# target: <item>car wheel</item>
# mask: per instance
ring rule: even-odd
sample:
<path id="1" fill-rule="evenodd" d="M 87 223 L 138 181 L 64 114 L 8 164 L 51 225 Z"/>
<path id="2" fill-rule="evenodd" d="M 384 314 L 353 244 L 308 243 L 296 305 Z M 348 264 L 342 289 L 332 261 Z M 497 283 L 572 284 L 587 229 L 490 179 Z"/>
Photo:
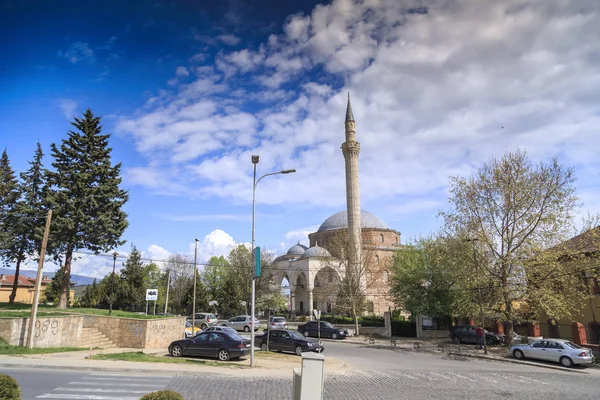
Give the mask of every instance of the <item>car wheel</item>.
<path id="1" fill-rule="evenodd" d="M 249 326 L 245 326 L 243 330 L 245 331 L 243 332 L 250 332 L 250 327 Z"/>
<path id="2" fill-rule="evenodd" d="M 516 349 L 518 350 L 514 350 L 513 353 L 514 358 L 521 360 L 525 358 L 524 353 L 520 350 Z"/>
<path id="3" fill-rule="evenodd" d="M 573 367 L 574 363 L 573 363 L 572 359 L 566 356 L 562 356 L 564 357 L 561 357 L 559 361 L 560 361 L 561 365 L 568 368 Z"/>
<path id="4" fill-rule="evenodd" d="M 220 349 L 218 353 L 218 359 L 221 361 L 228 361 L 230 358 L 230 353 L 225 349 Z"/>
<path id="5" fill-rule="evenodd" d="M 460 338 L 457 336 L 453 336 L 452 339 L 453 343 L 456 344 L 460 344 L 461 342 Z"/>
<path id="6" fill-rule="evenodd" d="M 309 337 L 309 332 L 308 331 L 304 331 L 304 335 L 305 337 Z"/>
<path id="7" fill-rule="evenodd" d="M 203 330 L 207 329 L 208 326 L 206 324 L 202 324 L 201 326 L 201 330 Z"/>
<path id="8" fill-rule="evenodd" d="M 300 346 L 296 346 L 295 350 L 295 354 L 299 356 L 303 355 L 302 354 L 302 347 Z"/>
<path id="9" fill-rule="evenodd" d="M 260 350 L 265 352 L 269 349 L 267 349 L 267 345 L 266 343 L 262 343 L 260 347 L 262 349 Z"/>
<path id="10" fill-rule="evenodd" d="M 181 346 L 180 345 L 176 345 L 172 347 L 171 351 L 171 355 L 174 357 L 181 357 L 183 354 L 183 350 Z"/>
<path id="11" fill-rule="evenodd" d="M 338 338 L 337 334 L 336 333 L 332 333 L 331 338 L 331 339 L 335 339 L 334 340 Z"/>

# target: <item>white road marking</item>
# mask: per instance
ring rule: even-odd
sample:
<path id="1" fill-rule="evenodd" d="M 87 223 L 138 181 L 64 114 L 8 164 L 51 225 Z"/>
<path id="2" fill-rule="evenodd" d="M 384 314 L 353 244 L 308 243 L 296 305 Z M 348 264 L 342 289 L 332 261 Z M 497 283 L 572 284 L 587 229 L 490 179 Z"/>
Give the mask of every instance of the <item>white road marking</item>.
<path id="1" fill-rule="evenodd" d="M 47 393 L 49 394 L 44 394 L 36 397 L 36 398 L 59 399 L 63 399 L 86 400 L 139 400 L 139 396 L 131 397 L 124 397 L 104 396 L 90 395 L 68 394 L 53 394 Z"/>
<path id="2" fill-rule="evenodd" d="M 429 381 L 437 381 L 436 379 L 428 376 L 413 372 L 413 375 L 415 375 L 419 377 L 420 378 L 425 379 Z"/>
<path id="3" fill-rule="evenodd" d="M 163 379 L 170 379 L 174 377 L 171 375 L 162 375 L 146 374 L 134 375 L 127 373 L 126 376 L 134 378 L 136 377 L 143 378 L 147 378 L 152 379 L 150 378 Z M 91 376 L 96 376 L 117 377 L 121 377 L 125 374 L 123 373 L 106 373 L 99 372 L 95 373 L 88 374 Z"/>
<path id="4" fill-rule="evenodd" d="M 527 383 L 533 383 L 531 382 L 540 383 L 546 385 L 549 383 L 541 381 L 532 378 L 522 377 L 523 376 L 518 376 L 517 379 L 519 379 Z"/>
<path id="5" fill-rule="evenodd" d="M 144 394 L 149 392 L 148 390 L 120 389 L 116 389 L 94 388 L 81 388 L 71 387 L 73 388 L 65 387 L 59 387 L 54 389 L 55 391 L 78 392 L 82 392 L 105 393 L 125 393 L 140 394 Z"/>
<path id="6" fill-rule="evenodd" d="M 95 385 L 102 386 L 100 385 L 109 386 L 113 386 L 134 387 L 162 387 L 166 385 L 162 384 L 142 384 L 126 383 L 122 383 L 100 382 L 91 382 L 87 381 L 89 382 L 70 382 L 69 385 Z"/>
<path id="7" fill-rule="evenodd" d="M 398 372 L 394 373 L 403 377 L 404 377 L 415 380 L 419 378 L 413 377 L 413 376 Z"/>
<path id="8" fill-rule="evenodd" d="M 144 378 L 146 379 L 138 378 L 126 378 L 106 377 L 83 377 L 80 379 L 89 380 L 120 381 L 136 381 L 143 382 L 147 381 L 151 382 L 164 381 L 166 385 L 169 381 L 169 379 L 163 379 L 165 378 L 160 379 Z"/>
<path id="9" fill-rule="evenodd" d="M 455 381 L 455 379 L 453 379 L 444 375 L 435 373 L 434 372 L 430 372 L 430 374 L 436 376 L 446 379 L 453 381 Z"/>
<path id="10" fill-rule="evenodd" d="M 446 372 L 447 374 L 458 377 L 463 379 L 468 380 L 472 382 L 478 382 L 475 380 L 470 378 L 457 374 L 450 372 Z"/>

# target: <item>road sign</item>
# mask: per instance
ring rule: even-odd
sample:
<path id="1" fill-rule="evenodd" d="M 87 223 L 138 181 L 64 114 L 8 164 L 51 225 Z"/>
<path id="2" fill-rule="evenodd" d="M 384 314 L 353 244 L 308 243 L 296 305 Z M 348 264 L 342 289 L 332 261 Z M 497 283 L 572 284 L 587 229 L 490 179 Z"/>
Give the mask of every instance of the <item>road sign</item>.
<path id="1" fill-rule="evenodd" d="M 260 251 L 260 247 L 257 246 L 253 251 L 252 255 L 252 259 L 253 265 L 252 263 L 253 271 L 253 278 L 257 278 L 261 276 L 261 264 Z"/>
<path id="2" fill-rule="evenodd" d="M 157 301 L 158 294 L 158 290 L 156 289 L 147 289 L 146 292 L 146 301 Z"/>
<path id="3" fill-rule="evenodd" d="M 321 315 L 321 311 L 316 309 L 313 309 L 313 317 L 314 315 L 315 319 L 320 320 Z"/>

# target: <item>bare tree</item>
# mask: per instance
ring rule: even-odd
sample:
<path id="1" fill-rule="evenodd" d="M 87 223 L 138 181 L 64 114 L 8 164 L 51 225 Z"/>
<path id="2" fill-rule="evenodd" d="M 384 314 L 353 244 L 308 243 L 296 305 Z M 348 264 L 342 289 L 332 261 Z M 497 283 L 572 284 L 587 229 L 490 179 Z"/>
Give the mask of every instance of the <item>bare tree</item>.
<path id="1" fill-rule="evenodd" d="M 171 273 L 170 290 L 170 301 L 174 310 L 178 313 L 186 313 L 187 309 L 185 304 L 186 296 L 190 286 L 193 284 L 193 263 L 190 257 L 182 254 L 173 254 L 168 259 L 166 268 Z"/>
<path id="2" fill-rule="evenodd" d="M 529 318 L 526 302 L 543 291 L 550 296 L 550 286 L 560 283 L 558 275 L 544 274 L 544 278 L 533 269 L 531 261 L 534 256 L 539 257 L 547 249 L 563 241 L 572 229 L 574 212 L 578 205 L 577 199 L 574 195 L 574 169 L 562 167 L 557 158 L 533 166 L 525 151 L 508 152 L 500 159 L 492 159 L 468 179 L 457 177 L 451 179 L 452 186 L 450 200 L 453 209 L 441 213 L 445 220 L 446 229 L 466 238 L 477 239 L 477 251 L 486 255 L 487 263 L 478 263 L 484 276 L 498 293 L 498 303 L 494 305 L 494 311 L 507 326 L 507 341 L 512 340 L 513 322 Z"/>
<path id="3" fill-rule="evenodd" d="M 358 318 L 367 308 L 370 301 L 379 301 L 389 295 L 389 286 L 384 275 L 387 266 L 384 262 L 376 263 L 376 248 L 369 243 L 363 243 L 361 258 L 357 264 L 350 263 L 349 256 L 349 240 L 346 234 L 340 233 L 332 237 L 327 243 L 327 247 L 332 257 L 323 259 L 326 267 L 336 272 L 338 282 L 327 280 L 323 288 L 318 288 L 316 295 L 322 297 L 315 299 L 331 298 L 332 294 L 336 294 L 335 308 L 350 314 L 353 319 L 357 336 L 359 333 Z"/>

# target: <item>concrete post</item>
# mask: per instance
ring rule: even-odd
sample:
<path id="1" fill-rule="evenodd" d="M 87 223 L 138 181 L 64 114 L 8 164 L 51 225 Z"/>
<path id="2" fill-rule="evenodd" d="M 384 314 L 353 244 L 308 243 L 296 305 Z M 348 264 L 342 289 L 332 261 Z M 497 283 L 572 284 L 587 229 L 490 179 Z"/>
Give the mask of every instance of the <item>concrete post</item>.
<path id="1" fill-rule="evenodd" d="M 322 354 L 308 353 L 302 353 L 302 370 L 294 369 L 293 392 L 294 400 L 316 400 L 323 399 L 324 373 L 324 363 L 325 359 Z"/>
<path id="2" fill-rule="evenodd" d="M 384 312 L 384 324 L 386 329 L 385 332 L 385 336 L 391 338 L 392 334 L 391 317 L 391 312 L 387 311 L 388 312 Z"/>

